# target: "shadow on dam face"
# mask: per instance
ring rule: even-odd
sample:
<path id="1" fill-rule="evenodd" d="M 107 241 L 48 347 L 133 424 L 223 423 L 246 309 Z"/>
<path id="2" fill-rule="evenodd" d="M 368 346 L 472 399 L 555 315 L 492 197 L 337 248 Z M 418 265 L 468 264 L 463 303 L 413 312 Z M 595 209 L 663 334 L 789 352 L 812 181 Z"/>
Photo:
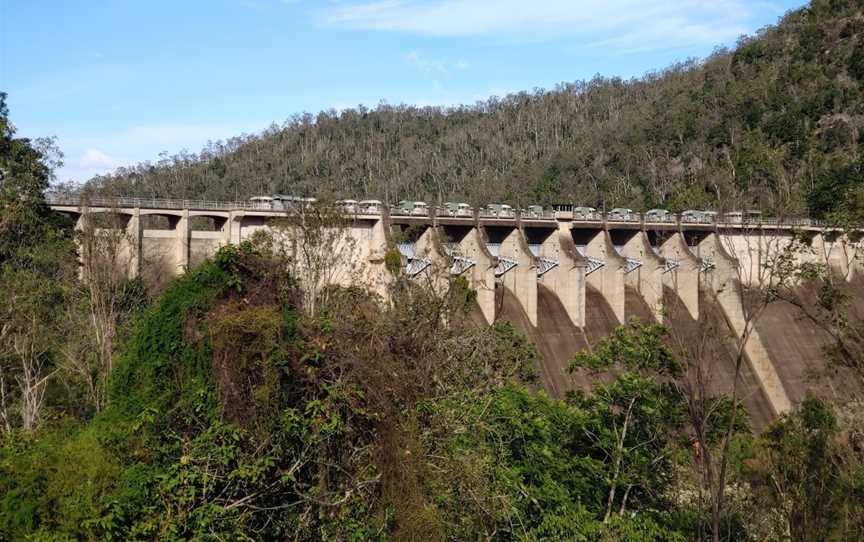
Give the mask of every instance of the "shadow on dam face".
<path id="1" fill-rule="evenodd" d="M 768 305 L 756 324 L 756 329 L 762 339 L 771 360 L 793 404 L 799 404 L 809 394 L 840 403 L 862 399 L 860 378 L 852 368 L 830 361 L 828 350 L 834 342 L 831 336 L 799 308 L 786 301 L 774 301 Z M 818 288 L 812 285 L 799 287 L 796 292 L 797 298 L 810 305 L 815 307 Z M 864 301 L 860 295 L 852 295 L 850 308 L 851 317 L 860 320 L 860 315 L 864 314 Z M 856 287 L 860 293 L 861 284 L 849 284 L 853 294 Z"/>
<path id="2" fill-rule="evenodd" d="M 586 291 L 586 326 L 583 330 L 573 324 L 558 297 L 542 284 L 538 284 L 538 327 L 531 325 L 525 312 L 513 293 L 502 285 L 496 285 L 496 303 L 498 319 L 510 323 L 536 346 L 539 356 L 536 370 L 543 388 L 553 398 L 564 398 L 569 391 L 590 389 L 593 383 L 601 380 L 608 381 L 608 375 L 600 375 L 584 371 L 568 372 L 568 366 L 577 352 L 588 348 L 613 332 L 618 323 L 611 308 L 599 292 L 589 287 Z"/>
<path id="3" fill-rule="evenodd" d="M 590 348 L 612 333 L 619 324 L 611 309 L 600 293 L 590 287 L 586 289 L 586 325 L 584 329 L 573 325 L 558 297 L 542 284 L 538 284 L 538 326 L 532 326 L 515 295 L 501 284 L 495 286 L 497 320 L 509 322 L 536 346 L 539 356 L 536 368 L 540 385 L 552 398 L 564 398 L 570 390 L 588 390 L 598 382 L 610 382 L 612 374 L 578 370 L 570 374 L 567 368 L 577 352 Z M 826 362 L 825 348 L 830 345 L 830 336 L 790 303 L 777 301 L 769 305 L 755 327 L 793 404 L 798 404 L 810 393 L 821 397 L 843 401 L 861 399 L 860 380 L 851 369 Z M 674 290 L 666 288 L 663 296 L 665 325 L 670 331 L 670 345 L 680 358 L 701 359 L 707 390 L 710 394 L 731 394 L 735 372 L 738 339 L 731 329 L 721 308 L 709 293 L 700 296 L 700 320 L 694 320 Z M 745 356 L 738 378 L 738 392 L 754 430 L 761 430 L 775 417 L 770 403 Z M 643 322 L 654 323 L 652 312 L 635 289 L 627 287 L 625 305 L 627 318 L 637 317 Z M 864 298 L 854 295 L 849 309 L 856 318 L 864 317 Z M 863 291 L 864 278 L 849 285 L 852 293 Z M 477 308 L 476 324 L 484 325 Z"/>
<path id="4" fill-rule="evenodd" d="M 670 332 L 670 345 L 679 359 L 700 359 L 706 390 L 711 395 L 726 395 L 730 397 L 733 388 L 736 362 L 738 351 L 737 340 L 726 321 L 721 308 L 709 295 L 700 295 L 700 320 L 694 320 L 674 290 L 666 288 L 664 292 L 664 324 Z M 745 356 L 742 362 L 738 378 L 738 395 L 750 418 L 751 427 L 757 431 L 766 426 L 774 417 L 773 409 Z"/>
<path id="5" fill-rule="evenodd" d="M 864 322 L 864 294 L 864 276 L 852 278 L 848 285 L 848 291 L 851 297 L 851 304 L 850 309 L 851 315 L 859 324 Z"/>
<path id="6" fill-rule="evenodd" d="M 643 323 L 649 324 L 654 322 L 653 312 L 644 299 L 634 287 L 630 286 L 625 286 L 625 316 L 628 321 L 633 318 L 637 318 Z"/>

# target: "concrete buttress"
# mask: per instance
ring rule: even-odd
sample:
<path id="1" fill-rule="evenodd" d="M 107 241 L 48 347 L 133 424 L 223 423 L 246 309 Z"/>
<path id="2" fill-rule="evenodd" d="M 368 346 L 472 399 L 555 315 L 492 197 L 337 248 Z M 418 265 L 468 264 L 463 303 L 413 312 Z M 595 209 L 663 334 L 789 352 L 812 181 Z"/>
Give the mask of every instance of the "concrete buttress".
<path id="1" fill-rule="evenodd" d="M 177 274 L 182 274 L 189 269 L 190 228 L 189 221 L 189 209 L 183 209 L 181 215 L 177 218 L 175 227 L 174 256 L 175 269 Z"/>
<path id="2" fill-rule="evenodd" d="M 542 243 L 540 249 L 540 256 L 559 263 L 536 280 L 548 288 L 558 297 L 571 321 L 576 327 L 583 327 L 585 323 L 585 308 L 586 264 L 585 259 L 578 253 L 568 229 L 556 228 Z"/>
<path id="3" fill-rule="evenodd" d="M 126 225 L 126 234 L 129 247 L 129 273 L 131 278 L 135 278 L 140 276 L 143 263 L 143 229 L 141 226 L 141 221 L 140 208 L 134 208 Z"/>
<path id="4" fill-rule="evenodd" d="M 718 235 L 713 233 L 704 238 L 697 246 L 701 258 L 710 258 L 713 267 L 704 274 L 703 287 L 705 294 L 713 296 L 719 305 L 728 324 L 735 336 L 739 347 L 743 343 L 743 350 L 753 372 L 757 379 L 775 414 L 782 414 L 789 411 L 792 407 L 791 401 L 753 321 L 749 321 L 744 309 L 742 287 L 738 262 L 725 249 Z"/>
<path id="5" fill-rule="evenodd" d="M 429 288 L 437 295 L 442 295 L 446 293 L 449 287 L 449 273 L 450 265 L 449 258 L 444 252 L 439 239 L 437 228 L 429 226 L 418 238 L 414 249 L 416 257 L 424 259 L 430 263 L 424 270 L 415 277 L 417 281 L 425 287 Z"/>
<path id="6" fill-rule="evenodd" d="M 827 266 L 833 273 L 842 277 L 849 277 L 850 271 L 848 252 L 852 248 L 847 245 L 846 240 L 839 232 L 832 232 L 828 233 L 817 233 L 814 237 L 811 245 L 816 257 L 817 262 Z"/>
<path id="7" fill-rule="evenodd" d="M 635 233 L 620 249 L 622 255 L 629 259 L 638 261 L 641 265 L 625 274 L 625 283 L 637 291 L 651 311 L 653 316 L 657 322 L 663 322 L 663 275 L 665 267 L 665 260 L 655 253 L 652 248 L 645 232 L 640 230 Z"/>
<path id="8" fill-rule="evenodd" d="M 625 309 L 626 303 L 624 281 L 625 271 L 627 263 L 625 258 L 618 254 L 606 229 L 601 229 L 587 244 L 585 250 L 588 257 L 603 261 L 605 265 L 587 276 L 586 283 L 596 289 L 606 301 L 610 307 L 619 324 L 626 322 Z"/>
<path id="9" fill-rule="evenodd" d="M 495 321 L 495 270 L 496 264 L 495 260 L 486 247 L 484 238 L 481 231 L 478 227 L 471 227 L 458 243 L 458 249 L 461 255 L 475 263 L 465 273 L 470 285 L 477 293 L 477 302 L 486 322 L 490 324 Z"/>
<path id="10" fill-rule="evenodd" d="M 537 282 L 535 258 L 531 252 L 521 229 L 515 228 L 501 241 L 500 255 L 516 262 L 516 266 L 503 274 L 499 279 L 503 286 L 510 290 L 519 302 L 527 315 L 529 322 L 536 327 L 538 322 L 537 309 Z"/>
<path id="11" fill-rule="evenodd" d="M 699 319 L 699 277 L 701 262 L 690 250 L 680 232 L 676 232 L 659 245 L 659 254 L 669 262 L 670 260 L 678 265 L 670 266 L 664 276 L 664 285 L 674 290 L 695 321 Z"/>

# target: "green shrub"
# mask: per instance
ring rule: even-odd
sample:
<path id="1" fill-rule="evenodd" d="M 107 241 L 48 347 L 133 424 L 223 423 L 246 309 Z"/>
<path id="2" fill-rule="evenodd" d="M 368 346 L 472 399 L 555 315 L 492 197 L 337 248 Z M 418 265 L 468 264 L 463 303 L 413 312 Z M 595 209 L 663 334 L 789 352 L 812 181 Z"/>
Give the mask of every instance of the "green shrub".
<path id="1" fill-rule="evenodd" d="M 386 252 L 384 261 L 385 263 L 385 268 L 395 277 L 400 275 L 402 270 L 402 257 L 400 253 L 397 249 L 393 248 Z"/>

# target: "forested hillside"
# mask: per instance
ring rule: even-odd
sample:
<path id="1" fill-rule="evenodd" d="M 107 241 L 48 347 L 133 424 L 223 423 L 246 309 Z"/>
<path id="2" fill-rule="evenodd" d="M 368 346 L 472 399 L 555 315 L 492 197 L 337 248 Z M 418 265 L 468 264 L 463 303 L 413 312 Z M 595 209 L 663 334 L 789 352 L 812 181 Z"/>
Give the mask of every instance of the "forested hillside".
<path id="1" fill-rule="evenodd" d="M 861 177 L 856 166 L 860 153 L 864 67 L 864 7 L 856 0 L 816 0 L 808 7 L 789 13 L 775 26 L 740 40 L 735 50 L 720 49 L 707 59 L 686 61 L 634 80 L 600 77 L 452 108 L 383 105 L 295 116 L 259 135 L 243 136 L 210 144 L 198 154 L 183 153 L 91 180 L 89 187 L 109 193 L 140 196 L 232 199 L 276 192 L 306 195 L 370 197 L 395 201 L 401 198 L 437 201 L 460 199 L 476 202 L 503 200 L 518 204 L 574 201 L 592 205 L 680 208 L 745 205 L 805 214 L 809 195 L 816 215 L 832 205 L 821 193 L 846 189 L 848 177 Z"/>
<path id="2" fill-rule="evenodd" d="M 860 403 L 809 396 L 757 434 L 752 429 L 736 386 L 715 392 L 706 387 L 700 363 L 720 358 L 682 346 L 666 326 L 630 322 L 572 359 L 569 370 L 588 375 L 589 387 L 552 399 L 536 383 L 537 350 L 508 323 L 478 326 L 470 318 L 476 293 L 465 280 L 453 279 L 443 291 L 421 287 L 403 272 L 397 250 L 391 283 L 381 294 L 315 282 L 316 272 L 293 264 L 284 242 L 330 249 L 320 231 L 292 239 L 263 235 L 221 248 L 215 257 L 164 285 L 126 276 L 119 238 L 84 223 L 80 229 L 48 208 L 43 197 L 53 173 L 46 146 L 16 136 L 0 92 L 0 540 L 213 541 L 240 540 L 612 542 L 857 541 L 864 537 L 864 427 Z M 850 386 L 861 383 L 864 335 L 850 303 L 817 265 L 795 270 L 814 293 L 838 344 L 825 356 L 850 370 Z M 708 324 L 688 335 L 687 343 L 712 331 Z M 320 206 L 305 216 L 328 216 Z M 774 287 L 763 296 L 774 299 L 782 290 Z M 318 226 L 331 231 L 339 221 Z"/>

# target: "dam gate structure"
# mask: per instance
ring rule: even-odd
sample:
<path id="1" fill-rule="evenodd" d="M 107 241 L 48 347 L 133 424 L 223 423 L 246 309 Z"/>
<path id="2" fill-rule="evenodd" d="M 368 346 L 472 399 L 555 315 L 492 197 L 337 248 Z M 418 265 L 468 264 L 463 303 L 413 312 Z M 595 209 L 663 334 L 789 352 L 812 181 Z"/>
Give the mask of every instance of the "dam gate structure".
<path id="1" fill-rule="evenodd" d="M 579 349 L 587 348 L 633 317 L 674 327 L 710 317 L 723 324 L 729 345 L 748 337 L 742 344 L 747 361 L 746 375 L 757 397 L 747 398 L 752 408 L 774 416 L 787 412 L 805 396 L 808 388 L 806 373 L 822 363 L 820 348 L 806 343 L 793 350 L 783 345 L 809 336 L 816 346 L 826 339 L 783 308 L 772 308 L 766 317 L 776 327 L 762 323 L 749 330 L 742 289 L 771 286 L 771 266 L 806 238 L 806 249 L 793 252 L 796 262 L 824 265 L 853 284 L 862 277 L 862 241 L 815 221 L 761 219 L 757 222 L 726 220 L 721 216 L 695 220 L 634 214 L 621 216 L 563 211 L 489 213 L 483 210 L 447 214 L 431 207 L 391 213 L 386 207 L 353 207 L 343 211 L 344 237 L 331 251 L 344 268 L 332 281 L 343 285 L 358 284 L 382 294 L 393 279 L 384 262 L 389 250 L 399 250 L 404 276 L 427 285 L 442 284 L 454 277 L 463 277 L 476 292 L 479 312 L 488 325 L 502 318 L 512 321 L 536 343 L 543 360 L 542 380 L 549 393 L 560 396 L 574 387 L 561 384 L 568 379 L 567 362 Z M 180 274 L 213 256 L 222 246 L 239 243 L 260 233 L 275 233 L 274 222 L 291 214 L 291 210 L 266 208 L 254 202 L 227 203 L 183 200 L 93 199 L 86 202 L 69 197 L 49 197 L 51 209 L 71 216 L 79 230 L 95 216 L 108 215 L 116 219 L 98 223 L 123 231 L 130 277 L 139 276 L 146 266 L 158 261 L 169 274 Z"/>

